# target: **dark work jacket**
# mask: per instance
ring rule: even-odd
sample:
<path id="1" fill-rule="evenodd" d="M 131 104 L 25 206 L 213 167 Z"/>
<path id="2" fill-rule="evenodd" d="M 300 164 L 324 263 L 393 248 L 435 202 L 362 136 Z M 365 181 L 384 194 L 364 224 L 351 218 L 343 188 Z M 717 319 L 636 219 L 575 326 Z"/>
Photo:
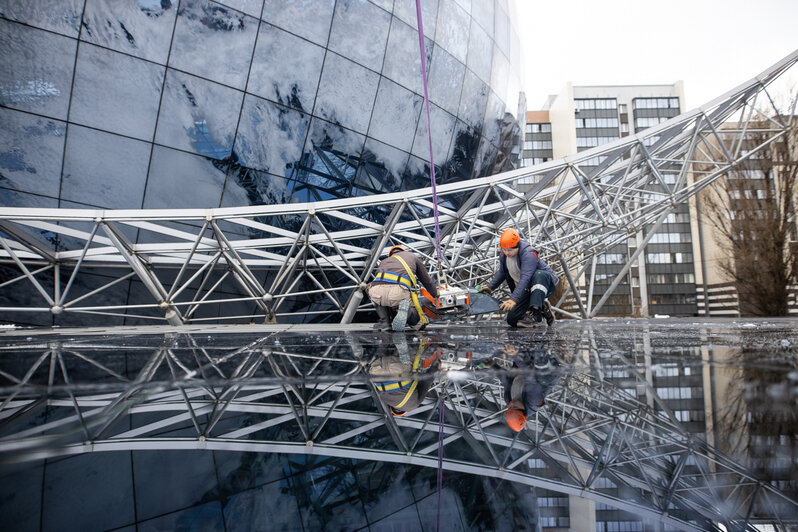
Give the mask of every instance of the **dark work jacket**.
<path id="1" fill-rule="evenodd" d="M 437 288 L 435 283 L 429 274 L 422 261 L 415 256 L 412 252 L 406 251 L 400 251 L 382 260 L 376 269 L 375 273 L 383 271 L 407 276 L 405 268 L 396 258 L 397 255 L 403 259 L 416 277 L 417 283 L 421 283 L 434 297 L 437 293 Z M 373 284 L 393 284 L 391 283 L 385 283 L 378 281 L 374 281 Z"/>
<path id="2" fill-rule="evenodd" d="M 536 271 L 541 270 L 550 276 L 553 287 L 559 282 L 559 279 L 552 269 L 542 260 L 538 258 L 538 253 L 526 242 L 522 240 L 520 243 L 520 247 L 518 255 L 520 272 L 520 280 L 517 285 L 510 275 L 506 264 L 507 258 L 502 251 L 498 270 L 487 286 L 493 291 L 506 280 L 512 292 L 510 298 L 517 303 L 521 300 L 523 293 L 531 289 L 532 278 Z"/>
<path id="3" fill-rule="evenodd" d="M 522 373 L 524 382 L 523 393 L 523 401 L 525 408 L 525 413 L 527 417 L 534 413 L 543 405 L 545 397 L 557 383 L 561 375 L 559 363 L 554 357 L 548 357 L 539 353 L 538 357 L 543 356 L 548 358 L 551 362 L 542 370 L 535 368 L 532 357 L 519 354 L 513 357 L 513 372 L 501 374 L 501 380 L 504 390 L 505 401 L 509 404 L 511 397 L 511 390 L 512 382 L 515 376 Z"/>

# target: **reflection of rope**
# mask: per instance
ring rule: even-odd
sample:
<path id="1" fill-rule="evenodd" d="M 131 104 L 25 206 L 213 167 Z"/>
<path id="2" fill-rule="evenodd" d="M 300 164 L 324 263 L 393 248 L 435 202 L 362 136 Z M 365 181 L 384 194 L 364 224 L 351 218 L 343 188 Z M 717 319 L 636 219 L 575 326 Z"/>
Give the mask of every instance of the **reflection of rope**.
<path id="1" fill-rule="evenodd" d="M 440 531 L 440 514 L 441 504 L 442 482 L 442 470 L 443 448 L 444 426 L 444 396 L 442 392 L 439 396 L 439 429 L 438 442 L 439 446 L 438 451 L 437 491 L 437 530 Z"/>

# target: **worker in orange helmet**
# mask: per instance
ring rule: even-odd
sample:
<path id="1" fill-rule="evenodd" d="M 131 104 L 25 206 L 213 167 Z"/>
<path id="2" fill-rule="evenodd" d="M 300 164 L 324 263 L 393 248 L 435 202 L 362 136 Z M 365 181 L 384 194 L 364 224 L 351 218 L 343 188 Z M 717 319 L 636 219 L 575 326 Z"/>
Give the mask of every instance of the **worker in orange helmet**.
<path id="1" fill-rule="evenodd" d="M 511 326 L 515 328 L 530 308 L 536 322 L 541 322 L 544 316 L 549 327 L 556 321 L 547 298 L 553 294 L 559 279 L 552 269 L 539 257 L 537 252 L 527 242 L 523 241 L 515 229 L 509 228 L 502 233 L 499 241 L 501 252 L 499 269 L 489 283 L 481 288 L 480 292 L 489 294 L 506 280 L 511 290 L 510 297 L 501 303 L 500 310 L 507 312 L 506 321 Z"/>
<path id="2" fill-rule="evenodd" d="M 428 321 L 420 306 L 416 293 L 419 282 L 435 297 L 439 297 L 438 288 L 421 260 L 415 255 L 401 246 L 395 245 L 389 249 L 388 257 L 381 261 L 375 272 L 375 277 L 368 289 L 368 296 L 375 306 L 379 320 L 373 327 L 377 330 L 386 330 L 403 331 L 407 324 L 418 330 L 422 330 Z"/>
<path id="3" fill-rule="evenodd" d="M 504 397 L 507 404 L 505 419 L 508 426 L 515 432 L 520 432 L 524 427 L 528 418 L 540 409 L 545 404 L 545 398 L 558 382 L 561 375 L 561 371 L 558 359 L 541 349 L 533 349 L 517 354 L 513 358 L 511 371 L 500 376 L 504 390 Z"/>

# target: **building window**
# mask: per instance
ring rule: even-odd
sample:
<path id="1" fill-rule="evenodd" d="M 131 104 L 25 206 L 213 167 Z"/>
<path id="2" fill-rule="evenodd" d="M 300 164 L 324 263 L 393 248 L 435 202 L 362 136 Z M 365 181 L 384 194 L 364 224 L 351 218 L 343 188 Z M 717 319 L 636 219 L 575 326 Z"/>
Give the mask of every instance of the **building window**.
<path id="1" fill-rule="evenodd" d="M 617 109 L 617 100 L 613 98 L 611 99 L 574 99 L 574 106 L 576 110 L 608 109 Z"/>
<path id="2" fill-rule="evenodd" d="M 668 97 L 664 98 L 635 98 L 633 101 L 633 109 L 679 109 L 679 100 L 675 97 Z"/>

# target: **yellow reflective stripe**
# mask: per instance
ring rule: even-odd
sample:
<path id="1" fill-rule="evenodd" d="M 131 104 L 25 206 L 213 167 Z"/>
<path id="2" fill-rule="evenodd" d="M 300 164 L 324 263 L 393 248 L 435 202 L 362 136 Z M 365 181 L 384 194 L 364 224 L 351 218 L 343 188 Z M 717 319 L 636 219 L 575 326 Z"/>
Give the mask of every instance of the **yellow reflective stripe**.
<path id="1" fill-rule="evenodd" d="M 411 298 L 416 309 L 421 323 L 427 323 L 428 320 L 422 309 L 417 297 L 416 290 L 411 290 Z M 412 271 L 404 260 L 397 255 L 395 257 L 404 267 L 413 284 L 413 288 L 415 288 L 417 284 L 416 279 Z"/>

